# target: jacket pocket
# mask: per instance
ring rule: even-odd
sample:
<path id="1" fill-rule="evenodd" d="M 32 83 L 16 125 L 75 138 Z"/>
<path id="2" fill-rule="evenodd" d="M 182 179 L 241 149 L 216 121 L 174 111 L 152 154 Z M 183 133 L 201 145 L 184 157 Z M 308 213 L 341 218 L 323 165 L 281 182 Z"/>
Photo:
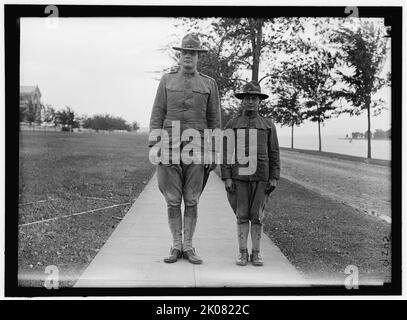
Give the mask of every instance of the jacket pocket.
<path id="1" fill-rule="evenodd" d="M 208 88 L 200 87 L 196 88 L 192 89 L 194 100 L 194 108 L 198 108 L 202 113 L 203 116 L 207 115 L 206 114 L 206 109 L 210 92 Z"/>
<path id="2" fill-rule="evenodd" d="M 181 90 L 183 89 L 179 87 L 174 85 L 168 85 L 166 86 L 167 100 L 167 107 L 181 106 L 182 103 L 184 98 L 184 90 Z"/>

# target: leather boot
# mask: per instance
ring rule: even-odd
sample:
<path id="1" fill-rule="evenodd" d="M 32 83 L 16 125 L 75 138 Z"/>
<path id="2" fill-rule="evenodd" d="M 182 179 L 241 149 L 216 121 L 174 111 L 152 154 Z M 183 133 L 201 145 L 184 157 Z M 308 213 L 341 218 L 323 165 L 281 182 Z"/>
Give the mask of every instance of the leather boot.
<path id="1" fill-rule="evenodd" d="M 236 262 L 237 265 L 242 266 L 246 266 L 248 262 L 249 258 L 248 250 L 246 249 L 242 250 L 240 250 L 238 258 Z"/>
<path id="2" fill-rule="evenodd" d="M 252 253 L 250 257 L 250 259 L 253 265 L 258 266 L 262 266 L 263 262 L 262 258 L 260 254 L 260 243 L 262 231 L 262 225 L 258 224 L 253 224 L 252 222 L 251 227 L 251 229 L 250 234 L 251 232 L 252 248 Z"/>
<path id="3" fill-rule="evenodd" d="M 182 252 L 182 219 L 181 208 L 179 207 L 168 207 L 168 221 L 170 230 L 172 234 L 173 242 L 172 248 L 176 249 Z"/>
<path id="4" fill-rule="evenodd" d="M 249 222 L 247 221 L 248 222 L 238 223 L 237 224 L 237 235 L 238 239 L 239 251 L 246 250 L 247 248 L 247 242 L 249 231 Z"/>
<path id="5" fill-rule="evenodd" d="M 247 242 L 249 230 L 249 221 L 241 223 L 237 223 L 237 233 L 239 249 L 239 254 L 238 258 L 236 262 L 237 265 L 244 266 L 247 264 L 249 258 L 247 248 Z"/>
<path id="6" fill-rule="evenodd" d="M 175 248 L 171 248 L 169 256 L 168 255 L 165 259 L 164 257 L 164 262 L 169 263 L 173 263 L 177 261 L 178 259 L 182 257 L 182 251 Z"/>
<path id="7" fill-rule="evenodd" d="M 200 264 L 203 262 L 201 258 L 196 254 L 195 249 L 196 248 L 192 248 L 183 251 L 183 255 L 186 260 L 187 258 L 189 262 L 193 264 Z"/>
<path id="8" fill-rule="evenodd" d="M 196 205 L 194 206 L 185 206 L 184 217 L 184 226 L 183 230 L 184 236 L 184 244 L 183 246 L 185 250 L 192 249 L 192 241 L 196 226 L 197 220 L 197 207 Z"/>
<path id="9" fill-rule="evenodd" d="M 259 251 L 257 251 L 253 250 L 251 255 L 250 258 L 251 261 L 254 266 L 263 266 L 263 260 L 261 256 Z"/>
<path id="10" fill-rule="evenodd" d="M 198 264 L 202 263 L 202 259 L 197 255 L 195 250 L 192 246 L 192 241 L 196 226 L 197 220 L 197 205 L 192 206 L 185 206 L 184 219 L 184 244 L 183 246 L 184 258 L 189 260 L 190 263 Z"/>

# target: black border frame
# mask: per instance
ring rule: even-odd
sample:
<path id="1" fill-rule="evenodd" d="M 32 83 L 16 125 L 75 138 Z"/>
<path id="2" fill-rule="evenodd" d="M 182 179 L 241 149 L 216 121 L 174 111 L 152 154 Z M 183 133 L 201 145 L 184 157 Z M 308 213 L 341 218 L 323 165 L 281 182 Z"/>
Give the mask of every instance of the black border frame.
<path id="1" fill-rule="evenodd" d="M 392 91 L 391 95 L 392 103 L 392 212 L 392 282 L 381 287 L 360 286 L 358 290 L 348 290 L 344 287 L 332 286 L 251 288 L 63 288 L 56 290 L 41 288 L 18 287 L 17 283 L 18 258 L 18 177 L 19 149 L 19 95 L 20 21 L 21 17 L 45 17 L 49 15 L 44 12 L 46 5 L 4 5 L 5 49 L 5 135 L 6 139 L 5 150 L 5 179 L 6 183 L 5 196 L 5 293 L 5 297 L 101 296 L 228 296 L 311 295 L 340 295 L 344 296 L 361 295 L 401 295 L 401 197 L 402 177 L 401 173 L 402 97 L 402 7 L 372 7 L 358 6 L 360 17 L 380 17 L 385 19 L 385 24 L 391 26 L 392 48 L 391 55 Z M 269 17 L 286 16 L 309 17 L 347 17 L 344 6 L 327 7 L 313 6 L 302 7 L 274 6 L 160 6 L 72 5 L 57 5 L 60 17 L 211 17 L 215 16 L 234 17 Z"/>

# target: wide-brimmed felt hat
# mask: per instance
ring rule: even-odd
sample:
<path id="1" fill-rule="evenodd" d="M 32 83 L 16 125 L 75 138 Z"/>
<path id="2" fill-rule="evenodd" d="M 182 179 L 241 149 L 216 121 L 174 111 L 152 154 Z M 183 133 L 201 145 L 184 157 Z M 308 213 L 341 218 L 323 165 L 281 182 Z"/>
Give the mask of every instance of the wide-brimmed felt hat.
<path id="1" fill-rule="evenodd" d="M 256 81 L 253 80 L 244 85 L 243 90 L 242 92 L 235 93 L 235 95 L 238 99 L 242 99 L 247 95 L 257 95 L 263 100 L 268 98 L 269 97 L 268 95 L 261 92 L 261 88 L 259 83 Z"/>
<path id="2" fill-rule="evenodd" d="M 181 47 L 174 46 L 173 49 L 178 50 L 186 50 L 203 52 L 207 52 L 208 50 L 204 48 L 201 47 L 201 44 L 199 39 L 197 35 L 191 33 L 184 36 L 184 38 L 182 40 Z"/>

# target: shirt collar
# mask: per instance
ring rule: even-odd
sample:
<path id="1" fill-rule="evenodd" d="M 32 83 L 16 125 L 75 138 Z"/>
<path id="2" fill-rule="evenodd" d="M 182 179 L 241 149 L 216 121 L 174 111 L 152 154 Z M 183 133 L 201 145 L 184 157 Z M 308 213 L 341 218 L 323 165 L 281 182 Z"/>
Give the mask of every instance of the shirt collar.
<path id="1" fill-rule="evenodd" d="M 183 76 L 190 77 L 196 76 L 198 73 L 196 69 L 195 70 L 191 72 L 187 72 L 181 68 L 181 73 Z"/>

